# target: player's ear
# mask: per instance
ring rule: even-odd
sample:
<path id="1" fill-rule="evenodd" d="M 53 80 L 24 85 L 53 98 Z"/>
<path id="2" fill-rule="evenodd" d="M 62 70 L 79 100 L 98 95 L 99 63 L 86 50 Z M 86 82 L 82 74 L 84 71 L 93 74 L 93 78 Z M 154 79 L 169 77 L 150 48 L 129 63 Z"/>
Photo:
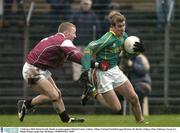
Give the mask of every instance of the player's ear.
<path id="1" fill-rule="evenodd" d="M 63 33 L 65 36 L 65 38 L 68 38 L 70 34 L 68 31 L 64 31 Z"/>

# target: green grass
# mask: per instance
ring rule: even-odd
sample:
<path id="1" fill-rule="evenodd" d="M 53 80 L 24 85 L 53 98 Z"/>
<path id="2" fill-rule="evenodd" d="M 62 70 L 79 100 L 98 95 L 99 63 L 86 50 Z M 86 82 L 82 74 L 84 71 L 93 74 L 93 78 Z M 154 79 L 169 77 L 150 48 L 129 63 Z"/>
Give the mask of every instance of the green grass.
<path id="1" fill-rule="evenodd" d="M 73 115 L 71 116 L 77 117 L 81 117 L 85 118 L 85 122 L 83 123 L 63 123 L 59 121 L 59 119 L 58 115 L 27 115 L 24 120 L 25 121 L 21 122 L 18 120 L 16 115 L 0 115 L 0 127 L 180 127 L 180 115 L 152 115 L 145 117 L 146 121 L 150 122 L 148 123 L 150 124 L 139 124 L 135 123 L 134 118 L 133 116 L 129 115 L 125 116 L 119 115 Z"/>

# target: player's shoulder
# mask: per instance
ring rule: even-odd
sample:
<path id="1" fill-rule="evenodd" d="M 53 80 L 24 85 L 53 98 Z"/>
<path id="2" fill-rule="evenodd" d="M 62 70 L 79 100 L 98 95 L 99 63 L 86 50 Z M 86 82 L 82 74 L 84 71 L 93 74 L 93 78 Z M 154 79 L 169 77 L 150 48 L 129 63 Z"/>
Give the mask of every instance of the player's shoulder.
<path id="1" fill-rule="evenodd" d="M 54 37 L 52 38 L 59 40 L 64 40 L 65 39 L 65 35 L 62 33 L 57 33 L 51 36 Z"/>
<path id="2" fill-rule="evenodd" d="M 63 41 L 61 45 L 61 47 L 69 47 L 76 48 L 72 41 L 67 39 Z"/>
<path id="3" fill-rule="evenodd" d="M 113 39 L 114 38 L 113 33 L 109 31 L 110 32 L 106 32 L 101 38 L 103 40 L 109 41 Z"/>
<path id="4" fill-rule="evenodd" d="M 128 36 L 129 35 L 125 32 L 123 35 L 124 38 L 127 38 Z"/>
<path id="5" fill-rule="evenodd" d="M 41 40 L 44 41 L 56 42 L 60 42 L 64 41 L 65 37 L 64 34 L 58 33 L 54 34 L 53 34 Z"/>
<path id="6" fill-rule="evenodd" d="M 112 36 L 113 34 L 113 32 L 111 31 L 106 32 L 104 35 L 107 36 Z"/>

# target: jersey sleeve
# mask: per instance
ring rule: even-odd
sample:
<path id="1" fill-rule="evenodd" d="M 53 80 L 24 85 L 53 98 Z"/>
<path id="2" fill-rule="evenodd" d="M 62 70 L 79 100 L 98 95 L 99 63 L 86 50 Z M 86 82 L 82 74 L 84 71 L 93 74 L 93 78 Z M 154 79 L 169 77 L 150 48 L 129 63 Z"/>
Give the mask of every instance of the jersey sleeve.
<path id="1" fill-rule="evenodd" d="M 71 40 L 66 40 L 61 44 L 60 48 L 61 46 L 61 51 L 65 53 L 67 57 L 67 60 L 78 63 L 79 64 L 81 64 L 81 59 L 83 55 L 82 54 L 78 49 L 79 48 L 75 47 Z"/>
<path id="2" fill-rule="evenodd" d="M 89 70 L 91 65 L 91 61 L 94 55 L 96 55 L 96 52 L 97 54 L 100 50 L 113 43 L 110 38 L 112 37 L 112 34 L 109 32 L 108 32 L 99 39 L 95 41 L 90 42 L 88 45 L 84 50 L 84 55 L 81 60 L 82 66 L 82 70 L 85 71 Z"/>

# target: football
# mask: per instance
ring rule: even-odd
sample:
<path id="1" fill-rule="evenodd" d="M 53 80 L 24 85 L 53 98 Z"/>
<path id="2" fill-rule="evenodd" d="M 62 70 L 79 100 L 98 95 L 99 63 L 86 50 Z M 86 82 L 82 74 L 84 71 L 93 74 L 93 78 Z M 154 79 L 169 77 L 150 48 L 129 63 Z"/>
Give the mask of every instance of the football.
<path id="1" fill-rule="evenodd" d="M 137 52 L 133 52 L 135 51 L 133 50 L 135 42 L 140 42 L 140 39 L 136 36 L 129 36 L 124 42 L 124 48 L 127 53 L 131 54 L 135 54 Z"/>

